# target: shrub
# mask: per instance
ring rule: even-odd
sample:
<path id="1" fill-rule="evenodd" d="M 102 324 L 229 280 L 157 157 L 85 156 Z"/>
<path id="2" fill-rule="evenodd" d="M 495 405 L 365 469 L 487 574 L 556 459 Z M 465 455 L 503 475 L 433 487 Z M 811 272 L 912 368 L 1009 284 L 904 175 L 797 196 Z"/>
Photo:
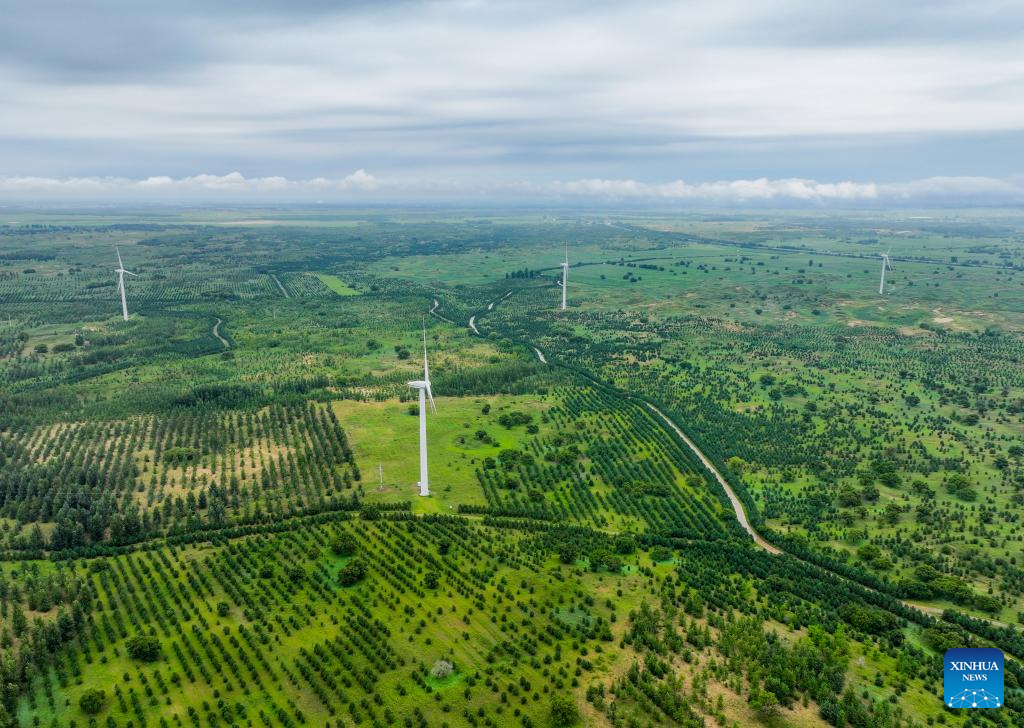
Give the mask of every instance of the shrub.
<path id="1" fill-rule="evenodd" d="M 198 458 L 199 452 L 193 448 L 180 446 L 176 446 L 167 449 L 164 453 L 163 457 L 165 462 L 172 465 L 179 465 L 191 462 Z"/>
<path id="2" fill-rule="evenodd" d="M 367 570 L 365 563 L 360 558 L 354 558 L 345 565 L 339 573 L 339 577 L 340 583 L 344 586 L 350 586 L 355 584 L 365 577 Z"/>
<path id="3" fill-rule="evenodd" d="M 331 549 L 336 555 L 343 556 L 351 556 L 356 553 L 358 545 L 356 540 L 352 534 L 346 532 L 339 535 L 331 541 Z"/>
<path id="4" fill-rule="evenodd" d="M 672 550 L 670 548 L 663 546 L 656 546 L 651 550 L 650 555 L 651 558 L 655 563 L 668 561 L 672 558 L 673 554 Z"/>
<path id="5" fill-rule="evenodd" d="M 157 660 L 160 655 L 160 645 L 159 641 L 156 637 L 145 635 L 137 635 L 126 641 L 126 647 L 129 654 L 133 659 L 149 662 Z"/>
<path id="6" fill-rule="evenodd" d="M 571 726 L 577 723 L 579 719 L 579 712 L 576 705 L 570 698 L 560 695 L 554 695 L 551 701 L 551 715 L 553 724 L 557 727 L 562 727 Z"/>
<path id="7" fill-rule="evenodd" d="M 513 411 L 502 415 L 498 418 L 498 423 L 507 429 L 517 426 L 532 423 L 532 415 L 517 411 Z"/>
<path id="8" fill-rule="evenodd" d="M 90 715 L 96 715 L 101 711 L 104 705 L 106 697 L 105 692 L 101 689 L 89 689 L 82 694 L 79 701 L 79 705 L 82 711 Z"/>
<path id="9" fill-rule="evenodd" d="M 621 534 L 614 539 L 614 548 L 616 553 L 624 555 L 632 554 L 636 549 L 636 542 L 634 537 L 629 534 Z"/>
<path id="10" fill-rule="evenodd" d="M 445 660 L 438 660 L 431 669 L 431 675 L 437 679 L 443 679 L 454 673 L 455 669 L 454 664 Z"/>

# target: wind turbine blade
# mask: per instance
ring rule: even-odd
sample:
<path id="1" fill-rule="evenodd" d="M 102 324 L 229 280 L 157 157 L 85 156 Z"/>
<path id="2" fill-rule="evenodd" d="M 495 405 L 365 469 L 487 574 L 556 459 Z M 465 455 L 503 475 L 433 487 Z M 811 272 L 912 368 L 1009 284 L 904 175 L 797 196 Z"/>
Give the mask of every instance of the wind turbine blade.
<path id="1" fill-rule="evenodd" d="M 123 273 L 134 277 L 138 277 L 138 274 L 125 270 L 124 269 Z"/>
<path id="2" fill-rule="evenodd" d="M 115 246 L 115 248 L 117 255 L 119 268 L 123 269 L 123 263 L 120 255 L 119 248 L 120 247 Z"/>
<path id="3" fill-rule="evenodd" d="M 436 407 L 434 399 L 432 393 L 432 388 L 428 379 L 426 382 L 426 391 L 430 404 L 432 412 L 436 415 Z"/>
<path id="4" fill-rule="evenodd" d="M 425 334 L 425 326 L 423 332 L 423 339 L 424 361 L 424 380 L 429 383 L 429 373 L 427 351 L 426 341 Z"/>

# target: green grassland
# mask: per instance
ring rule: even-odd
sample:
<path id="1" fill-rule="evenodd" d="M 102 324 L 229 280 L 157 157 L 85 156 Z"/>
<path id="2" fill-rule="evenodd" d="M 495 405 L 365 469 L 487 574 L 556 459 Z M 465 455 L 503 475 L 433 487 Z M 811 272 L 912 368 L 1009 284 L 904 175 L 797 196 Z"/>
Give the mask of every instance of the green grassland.
<path id="1" fill-rule="evenodd" d="M 474 471 L 482 466 L 483 458 L 496 456 L 500 449 L 520 447 L 527 436 L 523 428 L 507 429 L 496 423 L 500 413 L 511 410 L 538 415 L 546 409 L 544 399 L 537 397 L 495 397 L 451 398 L 438 396 L 436 413 L 428 412 L 430 479 L 434 495 L 430 498 L 419 498 L 416 484 L 419 478 L 418 449 L 418 417 L 410 415 L 409 408 L 415 403 L 338 401 L 334 408 L 349 434 L 356 461 L 365 477 L 366 502 L 393 502 L 412 501 L 414 512 L 433 513 L 450 513 L 463 504 L 484 505 L 486 500 Z M 385 487 L 380 487 L 378 465 L 382 466 Z M 476 436 L 480 431 L 487 432 L 487 442 Z M 486 404 L 491 406 L 489 414 L 484 416 L 481 411 Z"/>
<path id="2" fill-rule="evenodd" d="M 340 296 L 347 296 L 358 295 L 359 291 L 349 286 L 337 276 L 321 273 L 315 275 L 334 292 Z"/>

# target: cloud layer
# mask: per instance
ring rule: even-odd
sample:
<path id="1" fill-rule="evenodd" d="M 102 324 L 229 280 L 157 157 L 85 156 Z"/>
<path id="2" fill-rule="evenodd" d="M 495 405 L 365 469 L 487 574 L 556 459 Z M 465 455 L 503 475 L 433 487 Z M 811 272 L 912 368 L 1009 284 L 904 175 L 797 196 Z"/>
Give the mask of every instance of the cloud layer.
<path id="1" fill-rule="evenodd" d="M 859 205 L 1024 204 L 1024 177 L 1001 179 L 986 177 L 935 177 L 899 183 L 853 182 L 823 182 L 807 179 L 755 179 L 689 183 L 682 180 L 654 183 L 625 179 L 584 179 L 538 183 L 517 182 L 467 186 L 456 181 L 422 180 L 410 178 L 378 178 L 361 169 L 340 178 L 289 179 L 281 176 L 248 178 L 236 171 L 225 175 L 201 174 L 178 178 L 159 176 L 136 179 L 120 177 L 0 177 L 0 201 L 23 203 L 38 200 L 93 202 L 207 203 L 238 202 L 313 202 L 335 204 L 396 201 L 463 200 L 559 203 L 578 201 L 612 203 L 623 202 L 686 205 Z"/>
<path id="2" fill-rule="evenodd" d="M 904 0 L 896 4 L 879 0 L 652 0 L 627 4 L 598 0 L 429 0 L 425 1 L 231 0 L 99 0 L 71 5 L 63 0 L 36 0 L 7 7 L 0 29 L 0 176 L 61 178 L 141 179 L 159 170 L 175 179 L 177 188 L 209 186 L 201 180 L 181 181 L 203 168 L 223 180 L 233 169 L 271 189 L 277 177 L 340 179 L 360 167 L 391 179 L 442 180 L 441 187 L 514 189 L 518 180 L 567 195 L 608 184 L 623 198 L 634 194 L 622 180 L 689 179 L 694 185 L 639 187 L 646 195 L 672 198 L 749 195 L 844 199 L 867 190 L 806 184 L 801 179 L 868 179 L 883 183 L 940 176 L 1005 178 L 1024 171 L 1024 7 L 1004 0 Z"/>

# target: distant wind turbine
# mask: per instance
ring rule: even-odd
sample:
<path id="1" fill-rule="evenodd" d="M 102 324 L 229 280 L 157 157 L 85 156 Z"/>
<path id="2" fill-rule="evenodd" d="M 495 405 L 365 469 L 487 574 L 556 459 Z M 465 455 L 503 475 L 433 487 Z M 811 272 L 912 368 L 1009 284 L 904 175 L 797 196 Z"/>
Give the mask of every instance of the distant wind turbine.
<path id="1" fill-rule="evenodd" d="M 122 307 L 123 320 L 128 322 L 129 318 L 126 300 L 126 292 L 124 278 L 125 274 L 136 277 L 138 275 L 125 269 L 120 255 L 119 248 L 115 247 L 117 253 L 118 263 L 118 267 L 114 272 L 118 274 L 118 281 L 117 288 L 120 295 Z"/>
<path id="2" fill-rule="evenodd" d="M 880 296 L 885 294 L 885 283 L 886 271 L 892 269 L 889 252 L 882 254 L 882 263 L 880 284 L 879 291 Z"/>
<path id="3" fill-rule="evenodd" d="M 565 312 L 567 305 L 567 284 L 569 265 L 567 257 L 567 243 L 565 249 L 565 261 L 561 264 L 562 270 L 562 280 L 561 285 L 562 291 L 561 310 Z"/>
<path id="4" fill-rule="evenodd" d="M 424 370 L 423 380 L 418 380 L 407 382 L 412 389 L 418 390 L 419 414 L 420 480 L 418 484 L 421 496 L 430 496 L 429 487 L 426 430 L 426 401 L 429 397 L 431 409 L 436 415 L 436 408 L 432 394 L 428 364 L 425 331 L 425 325 L 423 330 Z"/>

